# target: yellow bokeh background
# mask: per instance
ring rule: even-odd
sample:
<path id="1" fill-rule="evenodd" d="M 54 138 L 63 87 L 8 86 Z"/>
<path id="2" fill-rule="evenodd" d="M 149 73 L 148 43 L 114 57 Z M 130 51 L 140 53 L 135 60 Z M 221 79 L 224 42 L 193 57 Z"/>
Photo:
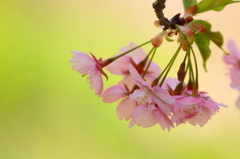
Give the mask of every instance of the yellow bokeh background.
<path id="1" fill-rule="evenodd" d="M 144 1 L 128 0 L 124 1 L 110 0 L 95 1 L 83 0 L 30 0 L 14 0 L 10 1 L 2 1 L 0 7 L 0 61 L 1 65 L 0 70 L 1 74 L 0 83 L 0 159 L 7 159 L 131 159 L 210 159 L 240 159 L 239 149 L 240 137 L 240 110 L 236 108 L 235 103 L 238 97 L 238 91 L 234 90 L 229 87 L 230 80 L 228 74 L 229 69 L 222 61 L 223 52 L 211 43 L 212 55 L 207 64 L 208 71 L 207 73 L 200 67 L 200 89 L 207 92 L 217 102 L 227 104 L 229 108 L 222 108 L 204 127 L 194 126 L 187 124 L 180 125 L 169 132 L 162 130 L 158 125 L 148 128 L 142 128 L 138 127 L 128 128 L 129 121 L 119 121 L 116 114 L 117 103 L 110 104 L 104 103 L 90 89 L 85 78 L 72 69 L 69 60 L 72 56 L 69 50 L 78 50 L 84 52 L 92 52 L 97 57 L 107 58 L 118 53 L 120 48 L 132 41 L 138 44 L 145 42 L 162 30 L 153 26 L 153 22 L 156 18 L 151 5 L 153 1 Z M 228 6 L 221 12 L 210 11 L 199 15 L 194 18 L 211 21 L 213 30 L 220 30 L 225 38 L 224 47 L 227 51 L 226 42 L 231 37 L 240 47 L 240 38 L 239 34 L 240 22 L 237 17 L 240 13 L 240 4 L 233 4 Z M 170 44 L 165 41 L 159 49 L 154 61 L 163 68 L 171 57 L 177 47 L 176 42 Z M 184 13 L 181 0 L 168 0 L 164 12 L 167 17 L 171 17 L 177 13 Z M 109 75 L 110 79 L 105 84 L 105 88 L 117 83 L 121 78 Z M 170 75 L 174 76 L 179 63 L 176 63 Z M 202 61 L 199 55 L 199 67 Z M 143 48 L 148 52 L 149 46 Z"/>

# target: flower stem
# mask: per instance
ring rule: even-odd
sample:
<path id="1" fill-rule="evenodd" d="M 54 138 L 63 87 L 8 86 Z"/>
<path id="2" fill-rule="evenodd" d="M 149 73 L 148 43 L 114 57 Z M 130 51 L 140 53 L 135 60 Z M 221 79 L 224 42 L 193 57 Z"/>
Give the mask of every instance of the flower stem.
<path id="1" fill-rule="evenodd" d="M 151 41 L 152 40 L 148 41 L 140 45 L 125 52 L 115 57 L 112 57 L 105 60 L 100 63 L 100 65 L 102 68 L 108 65 L 117 59 L 135 50 L 151 42 Z"/>
<path id="2" fill-rule="evenodd" d="M 153 47 L 149 53 L 149 56 L 153 51 L 153 55 L 152 55 L 150 60 L 142 76 L 142 78 L 144 78 L 147 72 L 152 61 L 157 49 L 156 47 Z"/>
<path id="3" fill-rule="evenodd" d="M 196 77 L 196 81 L 194 82 L 194 86 L 193 90 L 192 95 L 196 95 L 198 92 L 198 69 L 196 57 L 191 45 L 188 40 L 186 36 L 181 30 L 177 24 L 176 26 L 181 34 L 182 34 L 184 38 L 188 45 L 188 49 L 189 49 L 189 47 L 192 52 L 194 60 L 195 65 Z M 194 71 L 189 71 L 192 72 Z"/>
<path id="4" fill-rule="evenodd" d="M 162 80 L 159 85 L 161 87 L 169 72 L 176 58 L 177 57 L 179 52 L 180 52 L 182 45 L 182 44 L 181 42 L 177 50 L 172 58 L 168 64 L 158 78 L 160 79 L 164 73 L 165 73 L 165 74 Z M 166 74 L 165 72 L 166 70 Z"/>

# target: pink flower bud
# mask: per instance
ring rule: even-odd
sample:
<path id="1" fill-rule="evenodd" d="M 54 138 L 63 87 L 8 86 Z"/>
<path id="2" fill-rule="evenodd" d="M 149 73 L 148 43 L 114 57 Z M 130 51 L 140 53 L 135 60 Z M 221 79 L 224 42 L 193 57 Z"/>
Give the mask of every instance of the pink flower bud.
<path id="1" fill-rule="evenodd" d="M 162 44 L 163 40 L 163 39 L 165 36 L 166 33 L 167 32 L 163 31 L 161 32 L 155 36 L 152 40 L 152 44 L 154 47 L 158 47 Z"/>

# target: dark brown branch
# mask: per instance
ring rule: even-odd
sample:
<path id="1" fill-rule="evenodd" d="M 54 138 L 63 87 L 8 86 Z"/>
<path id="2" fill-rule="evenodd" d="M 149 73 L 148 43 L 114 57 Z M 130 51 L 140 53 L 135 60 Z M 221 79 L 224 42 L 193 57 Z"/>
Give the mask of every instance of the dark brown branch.
<path id="1" fill-rule="evenodd" d="M 168 19 L 164 17 L 163 9 L 165 8 L 165 4 L 166 0 L 158 0 L 156 1 L 152 4 L 152 5 L 156 13 L 156 15 L 159 20 L 159 24 L 163 26 L 164 26 L 163 30 L 170 29 L 176 29 L 175 24 L 180 25 L 184 25 L 185 23 L 185 22 L 184 18 L 180 18 L 180 13 L 175 15 L 171 20 L 168 20 Z"/>

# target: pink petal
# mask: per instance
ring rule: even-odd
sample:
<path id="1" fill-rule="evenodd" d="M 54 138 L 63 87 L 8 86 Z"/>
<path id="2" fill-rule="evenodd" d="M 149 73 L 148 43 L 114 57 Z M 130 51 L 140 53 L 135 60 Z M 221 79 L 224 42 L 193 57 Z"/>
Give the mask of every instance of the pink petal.
<path id="1" fill-rule="evenodd" d="M 160 98 L 153 96 L 153 99 L 154 101 L 164 114 L 168 115 L 169 116 L 170 116 L 172 111 L 171 110 L 170 105 L 167 104 L 160 99 Z"/>
<path id="2" fill-rule="evenodd" d="M 169 116 L 167 116 L 159 109 L 158 108 L 155 112 L 155 115 L 159 123 L 159 124 L 164 131 L 166 127 L 168 130 L 169 132 L 170 130 L 171 129 L 169 128 L 174 127 L 172 123 L 168 117 Z"/>
<path id="3" fill-rule="evenodd" d="M 136 69 L 131 65 L 133 64 L 129 64 L 129 70 L 130 74 L 134 80 L 136 84 L 137 85 L 141 88 L 145 88 L 144 87 L 142 84 L 142 83 L 146 83 L 143 79 L 139 74 Z"/>
<path id="4" fill-rule="evenodd" d="M 110 64 L 105 67 L 108 71 L 114 74 L 119 75 L 125 75 L 125 72 L 128 71 L 128 65 L 130 62 L 130 58 L 128 56 L 124 56 L 122 57 L 121 57 L 116 60 Z"/>
<path id="5" fill-rule="evenodd" d="M 128 71 L 128 65 L 130 62 L 130 58 L 137 64 L 144 59 L 145 59 L 146 55 L 145 51 L 141 48 L 139 48 L 137 49 L 132 51 L 128 54 L 119 58 L 107 66 L 105 68 L 110 72 L 117 75 L 125 75 L 125 73 L 123 73 Z M 134 48 L 138 46 L 134 43 L 130 43 L 129 46 L 125 46 L 121 48 L 120 52 L 121 53 L 114 56 L 114 57 L 119 55 Z"/>
<path id="6" fill-rule="evenodd" d="M 240 69 L 237 67 L 232 67 L 230 70 L 230 76 L 232 81 L 232 85 L 237 88 L 240 87 Z"/>
<path id="7" fill-rule="evenodd" d="M 96 65 L 96 62 L 89 56 L 85 53 L 77 51 L 70 51 L 74 54 L 72 59 L 70 59 L 69 63 L 73 63 L 72 68 L 82 74 L 89 74 L 89 71 L 92 66 Z"/>
<path id="8" fill-rule="evenodd" d="M 183 123 L 185 124 L 187 120 L 184 118 L 179 118 L 177 114 L 173 114 L 171 118 L 171 122 L 174 123 L 176 122 L 176 126 L 177 126 Z"/>
<path id="9" fill-rule="evenodd" d="M 160 75 L 161 71 L 160 67 L 156 64 L 156 63 L 152 62 L 151 63 L 148 70 L 146 75 L 145 78 L 148 78 L 146 77 L 150 75 L 154 76 L 150 78 L 154 78 L 154 79 L 158 77 Z M 148 65 L 144 66 L 147 67 L 147 66 Z"/>
<path id="10" fill-rule="evenodd" d="M 136 123 L 134 119 L 132 119 L 129 124 L 129 128 L 134 127 L 132 126 L 136 125 Z"/>
<path id="11" fill-rule="evenodd" d="M 173 91 L 176 87 L 176 86 L 181 82 L 177 80 L 179 79 L 175 78 L 167 77 L 169 78 L 166 78 L 162 86 L 163 89 L 168 90 L 168 85 Z"/>
<path id="12" fill-rule="evenodd" d="M 154 108 L 154 106 L 147 106 L 147 108 L 144 104 L 144 106 L 142 105 L 140 105 L 136 107 L 133 115 L 133 118 L 137 125 L 145 128 L 148 127 L 150 127 L 158 123 L 158 121 L 155 115 Z"/>
<path id="13" fill-rule="evenodd" d="M 230 52 L 230 55 L 225 55 L 224 54 L 223 59 L 225 63 L 230 65 L 239 66 L 240 60 L 240 52 L 238 48 L 234 42 L 232 42 L 234 41 L 230 39 L 228 42 L 227 46 Z"/>
<path id="14" fill-rule="evenodd" d="M 133 59 L 133 61 L 137 64 L 146 58 L 146 56 L 147 56 L 145 51 L 144 51 L 141 47 L 137 49 L 132 51 L 132 52 L 128 54 L 129 57 Z M 127 48 L 121 50 L 121 52 L 125 52 L 138 46 L 138 45 L 132 42 L 131 42 Z"/>
<path id="15" fill-rule="evenodd" d="M 198 115 L 194 116 L 193 118 L 189 118 L 188 121 L 189 123 L 195 126 L 198 124 L 200 127 L 204 126 L 208 121 L 211 117 L 212 116 L 212 112 L 207 108 L 203 107 L 201 107 Z"/>
<path id="16" fill-rule="evenodd" d="M 198 98 L 191 96 L 183 98 L 177 100 L 177 102 L 185 105 L 189 105 L 198 104 L 202 102 L 202 99 L 200 98 Z"/>
<path id="17" fill-rule="evenodd" d="M 95 90 L 95 94 L 100 96 L 103 90 L 103 83 L 102 79 L 101 72 L 98 68 L 99 67 L 95 66 L 93 68 L 92 66 L 89 72 L 89 80 L 90 86 L 92 90 Z"/>
<path id="18" fill-rule="evenodd" d="M 175 99 L 171 96 L 170 95 L 167 91 L 161 88 L 161 87 L 156 86 L 154 87 L 153 88 L 156 95 L 157 97 L 158 95 L 158 99 L 159 98 L 164 102 L 170 105 L 173 105 L 175 103 Z"/>
<path id="19" fill-rule="evenodd" d="M 109 87 L 102 95 L 103 101 L 103 102 L 108 103 L 112 103 L 116 101 L 121 98 L 123 98 L 127 95 L 123 93 L 126 92 L 121 86 L 117 85 L 114 86 Z"/>
<path id="20" fill-rule="evenodd" d="M 116 109 L 117 110 L 117 114 L 120 121 L 121 120 L 124 118 L 126 119 L 124 120 L 128 120 L 132 118 L 133 117 L 133 113 L 136 107 L 136 102 L 132 99 L 128 97 L 127 98 L 121 101 L 119 105 L 118 105 Z"/>
<path id="21" fill-rule="evenodd" d="M 131 90 L 135 84 L 135 82 L 131 76 L 132 75 L 125 75 L 123 79 L 121 79 L 123 80 L 118 83 L 118 85 L 122 86 L 123 88 L 125 83 L 130 90 Z"/>
<path id="22" fill-rule="evenodd" d="M 207 101 L 209 100 L 202 99 L 202 101 L 201 105 L 205 107 L 214 111 L 215 112 L 217 112 L 219 108 L 218 105 L 217 105 L 214 103 Z"/>

